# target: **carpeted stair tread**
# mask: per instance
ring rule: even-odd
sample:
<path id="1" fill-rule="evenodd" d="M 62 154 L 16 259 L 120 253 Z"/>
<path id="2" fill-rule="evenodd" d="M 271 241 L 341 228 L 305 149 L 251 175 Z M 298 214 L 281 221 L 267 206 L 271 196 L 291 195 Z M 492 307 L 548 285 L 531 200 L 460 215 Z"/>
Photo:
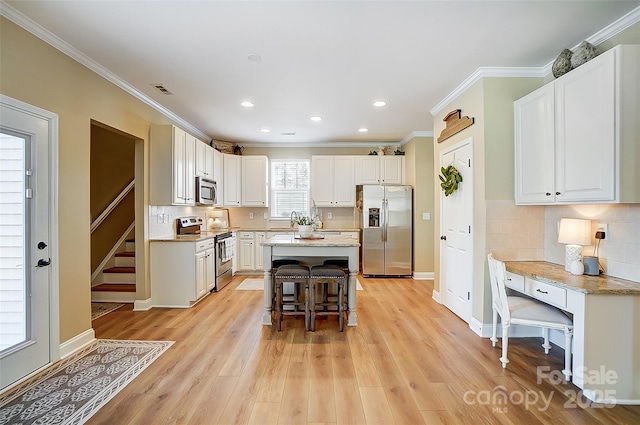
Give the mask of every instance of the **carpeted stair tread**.
<path id="1" fill-rule="evenodd" d="M 135 267 L 133 266 L 116 266 L 103 270 L 103 273 L 135 273 Z"/>
<path id="2" fill-rule="evenodd" d="M 90 291 L 97 292 L 136 292 L 136 284 L 108 283 L 102 283 L 102 284 L 92 287 Z"/>
<path id="3" fill-rule="evenodd" d="M 135 251 L 126 251 L 122 252 L 119 252 L 115 254 L 115 257 L 135 257 Z"/>

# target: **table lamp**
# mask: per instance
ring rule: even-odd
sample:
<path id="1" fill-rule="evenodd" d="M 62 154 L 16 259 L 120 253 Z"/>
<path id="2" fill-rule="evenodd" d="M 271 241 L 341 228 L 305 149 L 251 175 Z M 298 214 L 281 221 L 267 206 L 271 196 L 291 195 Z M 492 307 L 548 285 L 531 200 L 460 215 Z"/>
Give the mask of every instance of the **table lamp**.
<path id="1" fill-rule="evenodd" d="M 565 270 L 569 272 L 571 271 L 571 265 L 573 261 L 580 260 L 582 259 L 582 246 L 589 245 L 591 244 L 591 220 L 579 219 L 561 218 L 558 239 L 558 243 L 566 244 L 565 259 Z"/>

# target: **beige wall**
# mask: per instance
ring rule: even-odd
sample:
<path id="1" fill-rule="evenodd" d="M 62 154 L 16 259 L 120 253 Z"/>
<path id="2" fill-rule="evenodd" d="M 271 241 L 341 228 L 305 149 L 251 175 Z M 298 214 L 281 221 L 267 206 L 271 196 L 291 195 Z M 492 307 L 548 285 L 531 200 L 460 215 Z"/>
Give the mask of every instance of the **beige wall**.
<path id="1" fill-rule="evenodd" d="M 418 277 L 432 274 L 434 270 L 434 220 L 435 216 L 434 205 L 433 156 L 433 137 L 414 137 L 404 147 L 406 159 L 405 164 L 405 173 L 406 183 L 413 186 L 413 211 L 414 217 L 413 222 L 414 226 L 413 233 L 413 266 L 414 274 Z M 430 213 L 430 220 L 423 220 L 423 213 Z"/>
<path id="2" fill-rule="evenodd" d="M 59 223 L 59 259 L 59 283 L 60 343 L 91 329 L 90 310 L 90 220 L 90 124 L 93 119 L 144 140 L 144 158 L 148 158 L 148 138 L 150 123 L 170 123 L 166 117 L 131 96 L 96 74 L 3 17 L 0 23 L 0 73 L 2 77 L 0 89 L 3 94 L 58 114 L 59 118 Z M 142 192 L 144 199 L 148 199 L 148 183 L 141 186 L 135 192 Z M 145 278 L 145 293 L 141 296 L 148 296 L 148 278 Z"/>

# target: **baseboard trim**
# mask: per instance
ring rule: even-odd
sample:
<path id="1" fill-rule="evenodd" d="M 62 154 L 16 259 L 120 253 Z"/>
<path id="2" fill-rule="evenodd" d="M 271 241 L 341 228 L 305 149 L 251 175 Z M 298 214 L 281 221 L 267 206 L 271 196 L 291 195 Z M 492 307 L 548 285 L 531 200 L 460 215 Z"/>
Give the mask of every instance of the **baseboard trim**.
<path id="1" fill-rule="evenodd" d="M 60 358 L 62 359 L 85 347 L 90 344 L 96 340 L 95 335 L 95 331 L 91 328 L 76 336 L 66 341 L 60 345 Z"/>
<path id="2" fill-rule="evenodd" d="M 413 279 L 416 280 L 434 280 L 434 272 L 415 272 L 414 270 L 413 275 Z"/>
<path id="3" fill-rule="evenodd" d="M 152 300 L 153 299 L 150 298 L 143 300 L 135 300 L 134 303 L 133 311 L 145 311 L 150 310 L 153 306 Z"/>
<path id="4" fill-rule="evenodd" d="M 483 332 L 486 332 L 486 327 L 481 322 L 474 318 L 470 318 L 472 319 L 469 322 L 469 328 L 475 333 L 479 336 L 483 338 L 487 338 L 491 336 L 490 332 L 486 335 L 483 334 Z"/>
<path id="5" fill-rule="evenodd" d="M 440 296 L 440 293 L 434 289 L 432 293 L 432 299 L 437 302 L 437 303 L 442 304 Z"/>

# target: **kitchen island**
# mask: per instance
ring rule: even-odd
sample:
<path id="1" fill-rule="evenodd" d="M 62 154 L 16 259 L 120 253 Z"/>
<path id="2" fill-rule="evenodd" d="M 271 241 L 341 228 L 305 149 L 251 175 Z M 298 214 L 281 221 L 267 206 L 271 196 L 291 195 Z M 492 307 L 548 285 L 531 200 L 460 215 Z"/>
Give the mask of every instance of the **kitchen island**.
<path id="1" fill-rule="evenodd" d="M 349 266 L 349 275 L 347 288 L 348 300 L 348 326 L 357 326 L 356 297 L 357 276 L 359 265 L 359 248 L 360 244 L 356 239 L 340 235 L 330 235 L 318 236 L 308 239 L 301 239 L 297 234 L 276 235 L 262 242 L 263 250 L 264 288 L 264 306 L 263 325 L 272 325 L 271 317 L 273 292 L 271 265 L 273 260 L 285 258 L 293 258 L 301 260 L 307 265 L 322 264 L 325 259 L 347 259 Z"/>

